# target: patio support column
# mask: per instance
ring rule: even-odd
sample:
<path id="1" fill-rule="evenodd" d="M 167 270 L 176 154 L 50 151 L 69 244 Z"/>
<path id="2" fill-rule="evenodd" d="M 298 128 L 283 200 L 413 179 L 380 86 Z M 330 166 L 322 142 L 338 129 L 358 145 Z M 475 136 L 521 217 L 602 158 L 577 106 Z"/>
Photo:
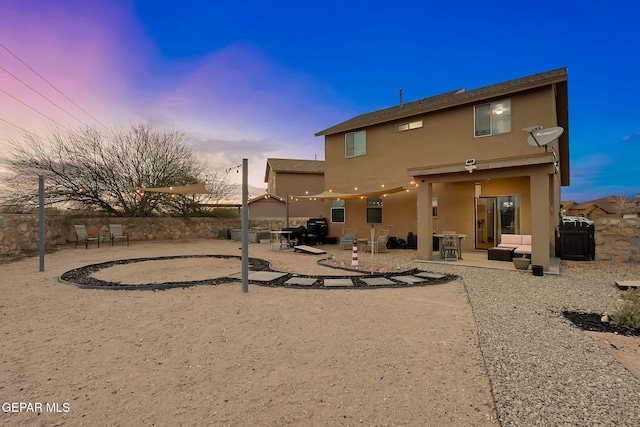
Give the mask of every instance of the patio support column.
<path id="1" fill-rule="evenodd" d="M 433 223 L 432 212 L 432 197 L 433 191 L 431 182 L 426 182 L 422 181 L 417 188 L 417 241 L 418 259 L 429 260 L 432 258 L 432 251 L 433 247 L 432 242 Z"/>
<path id="2" fill-rule="evenodd" d="M 550 200 L 549 175 L 545 172 L 534 172 L 530 177 L 531 207 L 531 220 L 532 250 L 531 261 L 532 265 L 542 265 L 545 271 L 549 269 L 550 254 L 550 249 L 549 234 L 551 213 L 549 204 Z"/>
<path id="3" fill-rule="evenodd" d="M 550 256 L 555 258 L 556 254 L 555 236 L 560 222 L 561 187 L 558 173 L 553 175 L 549 175 L 550 201 L 552 208 L 552 219 L 549 225 L 549 234 Z"/>

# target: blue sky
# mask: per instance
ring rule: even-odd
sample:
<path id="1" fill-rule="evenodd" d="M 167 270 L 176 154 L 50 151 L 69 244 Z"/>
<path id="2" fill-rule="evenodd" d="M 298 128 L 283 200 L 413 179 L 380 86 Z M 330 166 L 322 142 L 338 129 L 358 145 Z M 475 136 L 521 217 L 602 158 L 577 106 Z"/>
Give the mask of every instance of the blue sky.
<path id="1" fill-rule="evenodd" d="M 585 201 L 613 194 L 631 196 L 640 192 L 640 79 L 638 75 L 640 37 L 636 27 L 640 9 L 637 2 L 540 1 L 521 5 L 516 2 L 400 2 L 378 1 L 271 2 L 70 0 L 64 1 L 4 0 L 0 17 L 0 42 L 78 105 L 82 110 L 37 77 L 4 48 L 0 48 L 0 143 L 18 135 L 18 127 L 46 134 L 55 124 L 41 112 L 67 127 L 84 123 L 125 124 L 135 120 L 178 128 L 218 168 L 234 167 L 249 158 L 251 191 L 253 197 L 265 191 L 264 174 L 267 157 L 324 159 L 323 139 L 313 134 L 356 115 L 397 104 L 400 86 L 406 102 L 461 88 L 473 89 L 561 67 L 568 66 L 572 185 L 563 189 L 563 200 Z M 72 117 L 17 82 L 16 76 L 69 112 Z"/>

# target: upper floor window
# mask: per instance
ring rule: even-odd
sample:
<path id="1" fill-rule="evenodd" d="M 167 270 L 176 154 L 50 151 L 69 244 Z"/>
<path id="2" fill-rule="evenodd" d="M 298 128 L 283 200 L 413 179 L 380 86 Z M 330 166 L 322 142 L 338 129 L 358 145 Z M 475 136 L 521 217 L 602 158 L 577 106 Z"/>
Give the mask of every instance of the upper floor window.
<path id="1" fill-rule="evenodd" d="M 404 123 L 396 125 L 396 132 L 406 131 L 423 127 L 423 123 L 422 119 L 417 121 L 410 122 L 408 123 Z"/>
<path id="2" fill-rule="evenodd" d="M 481 137 L 511 132 L 511 107 L 510 100 L 502 100 L 502 101 L 485 104 L 474 107 L 475 137 Z"/>
<path id="3" fill-rule="evenodd" d="M 345 157 L 347 158 L 366 155 L 366 131 L 359 131 L 345 134 Z"/>

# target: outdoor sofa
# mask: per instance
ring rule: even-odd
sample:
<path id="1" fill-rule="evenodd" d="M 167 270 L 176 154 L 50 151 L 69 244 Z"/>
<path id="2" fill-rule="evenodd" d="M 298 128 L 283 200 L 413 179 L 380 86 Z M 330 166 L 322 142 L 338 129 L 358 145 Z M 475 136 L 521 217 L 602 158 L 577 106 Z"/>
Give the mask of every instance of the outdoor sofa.
<path id="1" fill-rule="evenodd" d="M 531 255 L 531 235 L 506 234 L 502 234 L 500 244 L 496 247 L 501 248 L 513 248 L 515 253 L 523 255 Z"/>

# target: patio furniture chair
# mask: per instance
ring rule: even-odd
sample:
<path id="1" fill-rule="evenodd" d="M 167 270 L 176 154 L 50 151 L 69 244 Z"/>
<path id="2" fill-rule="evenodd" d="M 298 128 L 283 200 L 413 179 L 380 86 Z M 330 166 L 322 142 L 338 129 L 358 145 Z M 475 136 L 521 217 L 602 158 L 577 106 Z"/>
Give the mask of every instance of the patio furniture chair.
<path id="1" fill-rule="evenodd" d="M 357 230 L 356 228 L 344 228 L 341 235 L 340 240 L 340 249 L 351 249 L 353 245 L 357 238 L 356 236 Z"/>
<path id="2" fill-rule="evenodd" d="M 459 239 L 457 235 L 453 234 L 445 234 L 443 238 L 443 251 L 445 260 L 458 260 L 458 247 Z"/>
<path id="3" fill-rule="evenodd" d="M 75 248 L 77 248 L 78 242 L 85 242 L 85 249 L 88 249 L 88 243 L 91 241 L 96 241 L 99 248 L 99 236 L 95 237 L 89 236 L 85 225 L 74 225 L 76 237 Z"/>
<path id="4" fill-rule="evenodd" d="M 129 234 L 123 232 L 122 225 L 118 224 L 111 224 L 109 225 L 110 233 L 110 238 L 112 247 L 114 245 L 114 241 L 118 239 L 122 240 L 122 245 L 126 239 L 127 245 L 129 245 Z"/>
<path id="5" fill-rule="evenodd" d="M 367 252 L 371 252 L 372 248 L 374 253 L 387 252 L 387 246 L 388 237 L 391 231 L 387 229 L 380 229 L 376 234 L 373 241 L 368 241 L 367 248 Z"/>

